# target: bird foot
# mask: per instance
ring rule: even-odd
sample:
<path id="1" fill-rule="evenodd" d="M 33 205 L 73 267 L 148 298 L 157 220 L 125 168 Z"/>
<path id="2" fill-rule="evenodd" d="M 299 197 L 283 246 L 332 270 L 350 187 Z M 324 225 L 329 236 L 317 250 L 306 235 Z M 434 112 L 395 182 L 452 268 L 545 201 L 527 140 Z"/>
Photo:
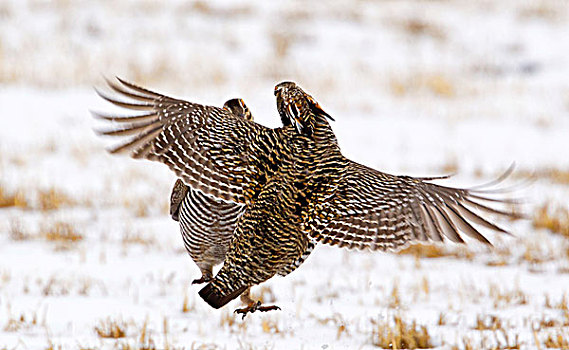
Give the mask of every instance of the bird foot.
<path id="1" fill-rule="evenodd" d="M 251 303 L 247 306 L 243 308 L 239 308 L 234 311 L 234 313 L 241 314 L 243 314 L 242 318 L 243 320 L 248 313 L 253 313 L 257 311 L 265 312 L 275 310 L 281 310 L 279 306 L 274 305 L 266 306 L 262 306 L 260 301 L 256 301 L 258 302 L 253 302 Z"/>
<path id="2" fill-rule="evenodd" d="M 214 278 L 207 276 L 203 276 L 202 274 L 202 277 L 198 279 L 193 280 L 192 283 L 193 284 L 200 284 L 208 282 L 209 282 Z"/>

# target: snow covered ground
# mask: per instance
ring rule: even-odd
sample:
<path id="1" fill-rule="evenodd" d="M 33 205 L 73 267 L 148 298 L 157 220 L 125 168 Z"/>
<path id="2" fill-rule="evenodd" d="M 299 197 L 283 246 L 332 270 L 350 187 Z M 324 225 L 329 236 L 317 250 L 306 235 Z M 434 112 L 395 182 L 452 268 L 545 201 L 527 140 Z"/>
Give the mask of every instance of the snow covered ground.
<path id="1" fill-rule="evenodd" d="M 569 348 L 569 216 L 569 144 L 569 5 L 564 1 L 368 1 L 214 2 L 154 1 L 96 2 L 7 0 L 0 3 L 0 349 L 80 349 L 103 348 L 138 349 L 372 349 L 390 343 L 379 335 L 396 329 L 395 317 L 408 326 L 404 336 L 437 348 Z M 200 287 L 189 284 L 200 273 L 183 249 L 177 225 L 167 216 L 170 190 L 175 178 L 163 165 L 111 156 L 104 149 L 109 143 L 94 136 L 89 109 L 100 110 L 111 108 L 97 98 L 90 86 L 104 84 L 100 74 L 121 76 L 157 90 L 203 103 L 221 105 L 227 98 L 244 97 L 260 124 L 278 126 L 272 87 L 281 80 L 294 80 L 315 97 L 336 120 L 333 126 L 346 156 L 387 172 L 424 176 L 457 172 L 450 184 L 467 185 L 486 182 L 517 162 L 512 184 L 534 176 L 535 182 L 519 194 L 527 199 L 526 212 L 538 219 L 499 223 L 515 234 L 514 238 L 488 233 L 495 250 L 480 245 L 423 247 L 401 255 L 349 251 L 320 245 L 301 268 L 285 278 L 275 278 L 253 290 L 254 294 L 281 307 L 282 311 L 252 314 L 244 320 L 231 314 L 238 302 L 214 311 L 196 295 Z M 567 235 L 533 227 L 538 221 Z"/>

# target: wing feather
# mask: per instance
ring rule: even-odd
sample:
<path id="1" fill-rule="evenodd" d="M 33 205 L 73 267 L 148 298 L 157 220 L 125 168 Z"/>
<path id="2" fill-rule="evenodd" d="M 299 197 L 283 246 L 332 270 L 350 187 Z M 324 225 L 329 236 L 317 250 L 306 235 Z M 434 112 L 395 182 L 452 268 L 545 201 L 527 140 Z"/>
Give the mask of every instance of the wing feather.
<path id="1" fill-rule="evenodd" d="M 95 117 L 108 122 L 118 122 L 107 129 L 99 130 L 98 134 L 119 137 L 131 137 L 110 149 L 110 153 L 127 153 L 134 158 L 142 158 L 161 162 L 167 165 L 187 184 L 205 193 L 224 200 L 239 203 L 245 203 L 247 199 L 247 189 L 250 184 L 258 183 L 263 176 L 259 160 L 267 150 L 267 139 L 273 131 L 251 121 L 236 117 L 228 110 L 211 106 L 202 105 L 170 97 L 154 92 L 117 78 L 117 82 L 106 81 L 114 95 L 95 90 L 102 98 L 119 107 L 135 111 L 144 111 L 144 114 L 120 116 L 101 113 L 93 113 Z"/>
<path id="2" fill-rule="evenodd" d="M 351 248 L 379 250 L 397 250 L 411 243 L 422 241 L 443 241 L 445 238 L 456 243 L 464 243 L 463 234 L 488 245 L 492 244 L 474 225 L 504 233 L 508 232 L 481 216 L 483 214 L 496 214 L 503 217 L 518 218 L 520 215 L 478 203 L 484 201 L 499 204 L 510 204 L 511 200 L 487 197 L 479 192 L 480 187 L 474 190 L 447 187 L 428 182 L 439 178 L 417 178 L 386 174 L 351 161 L 344 174 L 340 185 L 334 195 L 321 205 L 321 215 L 310 224 L 311 236 L 319 242 Z"/>

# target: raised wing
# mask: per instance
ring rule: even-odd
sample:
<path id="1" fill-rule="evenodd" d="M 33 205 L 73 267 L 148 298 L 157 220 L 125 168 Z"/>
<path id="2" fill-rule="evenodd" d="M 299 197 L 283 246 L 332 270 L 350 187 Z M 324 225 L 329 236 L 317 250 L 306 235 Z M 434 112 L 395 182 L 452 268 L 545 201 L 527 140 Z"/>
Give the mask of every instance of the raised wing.
<path id="1" fill-rule="evenodd" d="M 479 225 L 503 233 L 508 233 L 475 212 L 496 214 L 509 217 L 519 217 L 519 215 L 493 208 L 486 203 L 491 202 L 507 203 L 511 201 L 494 199 L 484 190 L 450 188 L 426 182 L 440 178 L 417 178 L 386 174 L 356 163 L 351 162 L 339 187 L 334 196 L 321 205 L 319 218 L 311 225 L 311 235 L 320 242 L 350 248 L 378 250 L 398 250 L 413 242 L 422 241 L 443 241 L 443 237 L 459 243 L 464 243 L 461 232 L 486 244 L 491 244 L 472 224 Z"/>
<path id="2" fill-rule="evenodd" d="M 102 98 L 120 107 L 131 110 L 145 112 L 128 116 L 121 116 L 98 113 L 92 113 L 97 117 L 114 123 L 110 129 L 97 131 L 101 135 L 130 137 L 123 143 L 111 149 L 110 153 L 128 153 L 134 158 L 143 158 L 161 162 L 167 165 L 187 184 L 194 188 L 218 198 L 239 203 L 246 203 L 248 188 L 258 183 L 258 179 L 263 178 L 259 160 L 267 150 L 264 139 L 272 130 L 248 120 L 234 116 L 229 110 L 211 106 L 202 105 L 169 97 L 140 87 L 117 78 L 118 83 L 108 82 L 110 88 L 115 92 L 117 96 L 109 96 L 97 90 Z"/>

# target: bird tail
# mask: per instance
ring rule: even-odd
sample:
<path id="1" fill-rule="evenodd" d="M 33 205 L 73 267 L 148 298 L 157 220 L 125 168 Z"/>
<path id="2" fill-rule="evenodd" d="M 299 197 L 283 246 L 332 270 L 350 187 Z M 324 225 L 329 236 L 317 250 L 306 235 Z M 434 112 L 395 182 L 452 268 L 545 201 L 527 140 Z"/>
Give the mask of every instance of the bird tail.
<path id="1" fill-rule="evenodd" d="M 224 278 L 218 274 L 217 277 L 198 292 L 201 298 L 214 308 L 217 309 L 223 306 L 240 295 L 247 289 L 248 285 L 239 284 L 234 280 Z"/>

